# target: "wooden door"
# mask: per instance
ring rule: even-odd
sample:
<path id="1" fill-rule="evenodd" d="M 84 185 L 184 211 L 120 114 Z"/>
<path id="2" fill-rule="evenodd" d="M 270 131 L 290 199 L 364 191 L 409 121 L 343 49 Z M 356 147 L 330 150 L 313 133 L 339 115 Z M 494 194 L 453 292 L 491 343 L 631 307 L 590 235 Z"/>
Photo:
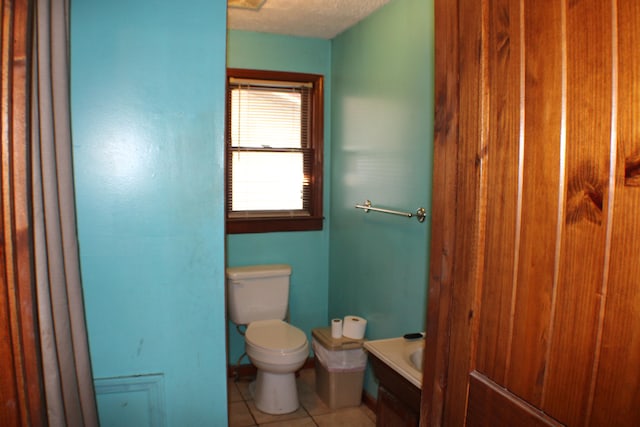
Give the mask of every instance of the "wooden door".
<path id="1" fill-rule="evenodd" d="M 431 270 L 421 425 L 537 426 L 542 425 L 597 426 L 640 426 L 640 1 L 631 0 L 436 0 L 436 125 Z"/>
<path id="2" fill-rule="evenodd" d="M 37 326 L 36 299 L 34 284 L 31 214 L 30 210 L 28 128 L 29 46 L 31 3 L 27 0 L 3 0 L 0 15 L 0 27 L 2 34 L 0 53 L 0 66 L 2 73 L 0 92 L 0 324 L 0 426 L 46 426 L 47 422 Z"/>

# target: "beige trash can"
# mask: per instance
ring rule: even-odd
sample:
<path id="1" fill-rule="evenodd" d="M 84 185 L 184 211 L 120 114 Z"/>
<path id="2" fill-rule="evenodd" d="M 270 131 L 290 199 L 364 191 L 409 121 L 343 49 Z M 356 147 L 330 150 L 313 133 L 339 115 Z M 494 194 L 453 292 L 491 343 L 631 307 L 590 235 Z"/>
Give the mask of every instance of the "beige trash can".
<path id="1" fill-rule="evenodd" d="M 336 339 L 331 336 L 331 327 L 317 328 L 312 330 L 312 344 L 315 356 L 316 393 L 331 409 L 335 409 L 360 405 L 362 397 L 364 376 L 367 360 L 367 356 L 363 348 L 364 339 L 358 340 L 344 337 Z"/>

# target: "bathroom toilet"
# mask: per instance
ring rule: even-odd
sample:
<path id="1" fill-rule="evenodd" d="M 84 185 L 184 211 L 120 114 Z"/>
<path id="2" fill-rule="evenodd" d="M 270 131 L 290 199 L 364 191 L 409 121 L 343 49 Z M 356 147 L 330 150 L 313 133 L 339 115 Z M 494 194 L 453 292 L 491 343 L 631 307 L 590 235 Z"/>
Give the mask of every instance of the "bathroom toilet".
<path id="1" fill-rule="evenodd" d="M 256 407 L 263 412 L 270 414 L 282 414 L 292 412 L 298 409 L 299 403 L 295 378 L 295 372 L 301 368 L 309 355 L 309 345 L 305 332 L 283 321 L 287 313 L 291 267 L 283 264 L 239 267 L 227 268 L 228 304 L 230 320 L 237 325 L 246 325 L 245 338 L 245 350 L 251 362 L 257 369 L 257 378 L 250 388 Z"/>

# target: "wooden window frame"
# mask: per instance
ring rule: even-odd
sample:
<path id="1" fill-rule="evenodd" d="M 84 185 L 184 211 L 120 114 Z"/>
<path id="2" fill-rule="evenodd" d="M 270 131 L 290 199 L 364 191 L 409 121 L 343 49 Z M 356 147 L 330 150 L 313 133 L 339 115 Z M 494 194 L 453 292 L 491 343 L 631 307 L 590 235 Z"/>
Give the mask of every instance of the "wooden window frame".
<path id="1" fill-rule="evenodd" d="M 225 207 L 226 229 L 227 234 L 255 233 L 287 231 L 302 231 L 323 230 L 323 156 L 324 114 L 324 76 L 315 74 L 245 69 L 227 68 L 226 90 L 225 95 L 228 99 L 230 78 L 299 82 L 305 82 L 312 83 L 313 89 L 309 119 L 311 123 L 310 127 L 309 144 L 312 154 L 310 181 L 309 215 L 300 216 L 282 215 L 275 216 L 273 211 L 267 215 L 261 216 L 254 214 L 244 217 L 230 217 L 231 165 L 231 152 L 230 100 L 227 99 L 225 142 Z"/>

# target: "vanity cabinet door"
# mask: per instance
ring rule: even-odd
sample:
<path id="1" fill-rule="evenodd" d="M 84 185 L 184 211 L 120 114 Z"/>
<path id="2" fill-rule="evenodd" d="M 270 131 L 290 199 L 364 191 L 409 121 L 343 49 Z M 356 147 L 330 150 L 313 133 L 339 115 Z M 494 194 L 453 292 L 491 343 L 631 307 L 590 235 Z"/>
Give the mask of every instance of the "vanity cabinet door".
<path id="1" fill-rule="evenodd" d="M 418 414 L 389 391 L 384 386 L 380 386 L 378 390 L 378 394 L 376 420 L 377 427 L 413 427 L 417 426 L 419 421 Z"/>

